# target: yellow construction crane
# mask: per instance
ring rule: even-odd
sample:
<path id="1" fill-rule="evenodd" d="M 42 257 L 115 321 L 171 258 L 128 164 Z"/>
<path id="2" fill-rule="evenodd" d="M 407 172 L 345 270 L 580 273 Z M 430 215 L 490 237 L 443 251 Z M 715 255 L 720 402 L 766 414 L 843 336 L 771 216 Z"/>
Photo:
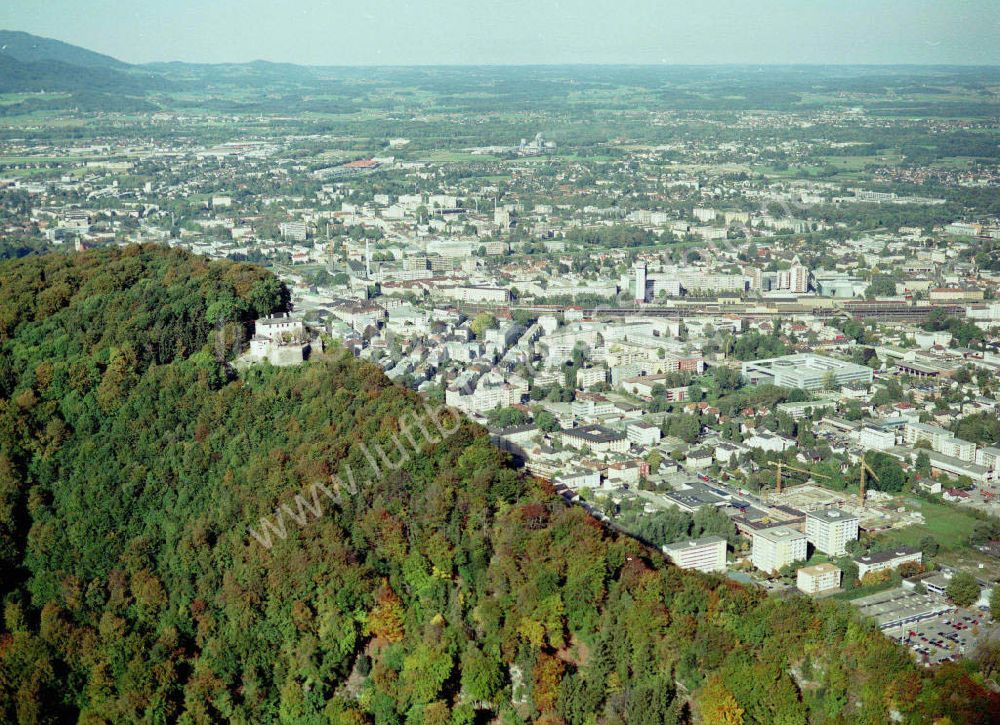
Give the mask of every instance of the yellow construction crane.
<path id="1" fill-rule="evenodd" d="M 806 474 L 813 477 L 820 478 L 829 478 L 829 476 L 822 474 L 818 474 L 808 470 L 792 466 L 782 461 L 769 463 L 771 467 L 776 468 L 776 494 L 782 493 L 782 471 L 786 469 Z"/>
<path id="2" fill-rule="evenodd" d="M 877 481 L 881 481 L 879 477 L 871 467 L 866 462 L 863 455 L 860 462 L 860 479 L 859 502 L 861 507 L 865 507 L 866 491 L 866 473 L 871 476 Z"/>

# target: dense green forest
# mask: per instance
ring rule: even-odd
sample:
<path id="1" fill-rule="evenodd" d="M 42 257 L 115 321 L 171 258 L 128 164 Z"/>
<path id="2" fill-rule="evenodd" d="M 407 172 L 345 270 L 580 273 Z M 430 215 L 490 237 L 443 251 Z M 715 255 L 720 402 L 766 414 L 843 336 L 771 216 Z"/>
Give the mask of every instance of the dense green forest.
<path id="1" fill-rule="evenodd" d="M 162 248 L 149 246 L 27 257 L 0 265 L 0 598 L 0 722 L 161 722 L 428 723 L 520 722 L 571 723 L 757 723 L 933 721 L 988 722 L 1000 708 L 1000 698 L 981 687 L 973 670 L 960 663 L 923 671 L 899 648 L 841 604 L 771 598 L 725 579 L 680 571 L 634 540 L 614 534 L 510 466 L 482 429 L 466 421 L 454 435 L 424 445 L 405 467 L 363 485 L 266 548 L 248 534 L 260 519 L 349 463 L 361 470 L 370 447 L 390 444 L 404 417 L 422 409 L 418 396 L 390 383 L 380 370 L 333 351 L 298 368 L 255 367 L 236 376 L 226 364 L 230 338 L 255 317 L 287 306 L 287 292 L 275 278 L 250 265 L 209 261 Z"/>

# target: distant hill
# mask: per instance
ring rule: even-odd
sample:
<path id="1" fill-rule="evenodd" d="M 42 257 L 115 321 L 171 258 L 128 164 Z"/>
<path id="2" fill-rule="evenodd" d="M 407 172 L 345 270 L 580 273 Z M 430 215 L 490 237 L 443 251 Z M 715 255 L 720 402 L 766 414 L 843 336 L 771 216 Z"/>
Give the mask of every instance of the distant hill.
<path id="1" fill-rule="evenodd" d="M 0 92 L 33 92 L 46 91 L 119 93 L 129 95 L 143 95 L 149 90 L 163 84 L 163 80 L 155 76 L 134 74 L 105 68 L 76 65 L 54 60 L 22 62 L 11 57 L 0 54 Z"/>
<path id="2" fill-rule="evenodd" d="M 55 61 L 67 64 L 89 68 L 100 68 L 122 70 L 128 69 L 130 65 L 114 58 L 57 40 L 41 37 L 18 31 L 0 30 L 0 56 L 4 56 L 23 63 L 34 63 L 46 61 Z"/>
<path id="3" fill-rule="evenodd" d="M 116 108 L 121 105 L 114 97 L 143 96 L 151 90 L 164 90 L 169 84 L 162 76 L 107 56 L 59 41 L 38 37 L 22 32 L 0 31 L 0 92 L 68 92 L 77 95 L 89 95 L 86 106 L 94 107 L 94 94 L 101 94 Z M 106 105 L 98 96 L 98 107 L 89 110 L 99 110 Z"/>

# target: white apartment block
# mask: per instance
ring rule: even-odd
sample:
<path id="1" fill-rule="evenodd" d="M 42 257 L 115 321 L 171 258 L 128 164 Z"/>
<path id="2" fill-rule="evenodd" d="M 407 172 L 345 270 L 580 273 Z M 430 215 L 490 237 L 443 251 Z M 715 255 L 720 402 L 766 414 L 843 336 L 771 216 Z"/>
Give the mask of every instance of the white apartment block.
<path id="1" fill-rule="evenodd" d="M 869 426 L 863 426 L 857 434 L 859 444 L 866 450 L 886 450 L 895 446 L 895 434 L 893 431 L 876 428 Z"/>
<path id="2" fill-rule="evenodd" d="M 478 412 L 483 412 L 499 408 L 505 408 L 521 402 L 522 398 L 521 391 L 504 382 L 486 381 L 480 381 L 471 397 L 471 409 Z"/>
<path id="3" fill-rule="evenodd" d="M 588 448 L 597 453 L 617 452 L 622 453 L 626 452 L 630 445 L 626 435 L 599 425 L 589 425 L 568 429 L 563 429 L 562 436 L 564 444 L 579 449 Z"/>
<path id="4" fill-rule="evenodd" d="M 770 573 L 778 571 L 784 567 L 797 561 L 804 561 L 807 557 L 807 538 L 805 534 L 787 526 L 779 526 L 772 528 L 757 530 L 753 534 L 751 559 L 754 566 L 759 570 Z"/>
<path id="5" fill-rule="evenodd" d="M 686 290 L 745 291 L 749 288 L 749 281 L 747 277 L 742 275 L 730 275 L 701 271 L 678 271 L 678 279 L 682 287 Z M 724 234 L 726 230 L 718 230 Z"/>
<path id="6" fill-rule="evenodd" d="M 571 410 L 574 416 L 581 417 L 590 417 L 611 414 L 616 410 L 614 403 L 602 395 L 595 393 L 577 393 L 576 398 L 571 405 Z"/>
<path id="7" fill-rule="evenodd" d="M 638 302 L 645 302 L 647 291 L 647 269 L 646 264 L 642 262 L 637 262 L 634 267 L 634 299 Z"/>
<path id="8" fill-rule="evenodd" d="M 505 304 L 509 302 L 509 293 L 508 289 L 483 286 L 461 286 L 457 287 L 442 287 L 437 290 L 443 296 L 456 301 L 473 303 L 477 302 Z"/>
<path id="9" fill-rule="evenodd" d="M 858 539 L 859 525 L 858 518 L 838 509 L 826 509 L 806 513 L 806 536 L 808 541 L 814 545 L 817 550 L 832 556 L 841 556 L 845 554 L 847 543 Z"/>
<path id="10" fill-rule="evenodd" d="M 663 553 L 668 556 L 673 564 L 683 569 L 693 569 L 708 573 L 726 571 L 726 539 L 716 536 L 711 536 L 703 538 L 673 543 L 662 547 Z"/>
<path id="11" fill-rule="evenodd" d="M 922 442 L 928 443 L 935 452 L 968 462 L 974 462 L 976 455 L 975 444 L 955 437 L 954 433 L 938 426 L 914 422 L 905 424 L 904 431 L 904 439 L 907 445 L 914 446 Z"/>
<path id="12" fill-rule="evenodd" d="M 795 440 L 765 431 L 761 433 L 757 433 L 748 438 L 744 443 L 749 448 L 755 448 L 770 452 L 776 452 L 780 453 L 797 446 L 797 442 Z"/>
<path id="13" fill-rule="evenodd" d="M 680 280 L 673 277 L 669 278 L 661 275 L 651 275 L 652 287 L 652 293 L 655 298 L 659 298 L 661 295 L 669 297 L 681 297 L 682 287 Z"/>
<path id="14" fill-rule="evenodd" d="M 822 563 L 813 566 L 803 567 L 797 571 L 797 588 L 804 593 L 811 596 L 830 590 L 840 588 L 842 571 L 831 563 Z"/>
<path id="15" fill-rule="evenodd" d="M 866 574 L 885 570 L 894 570 L 904 563 L 909 562 L 922 562 L 922 552 L 908 547 L 899 547 L 891 551 L 873 553 L 859 557 L 854 560 L 858 567 L 858 579 L 863 578 Z"/>
<path id="16" fill-rule="evenodd" d="M 279 230 L 281 235 L 285 240 L 294 241 L 306 241 L 307 235 L 307 230 L 305 222 L 286 222 L 279 225 Z"/>
<path id="17" fill-rule="evenodd" d="M 976 464 L 984 467 L 991 471 L 994 471 L 1000 468 L 1000 448 L 992 447 L 987 447 L 978 450 L 976 453 Z"/>
<path id="18" fill-rule="evenodd" d="M 632 443 L 642 446 L 653 446 L 657 444 L 662 436 L 661 431 L 659 427 L 651 424 L 639 421 L 627 425 L 626 430 L 627 439 Z"/>
<path id="19" fill-rule="evenodd" d="M 576 370 L 576 383 L 579 388 L 584 389 L 606 382 L 608 373 L 607 369 L 601 365 L 597 367 L 583 368 Z"/>

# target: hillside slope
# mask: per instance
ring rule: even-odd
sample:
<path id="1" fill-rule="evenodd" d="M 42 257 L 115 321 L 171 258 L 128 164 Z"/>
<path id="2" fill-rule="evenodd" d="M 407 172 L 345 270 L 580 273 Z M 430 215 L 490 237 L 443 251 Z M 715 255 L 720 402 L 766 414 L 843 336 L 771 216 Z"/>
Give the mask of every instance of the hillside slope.
<path id="1" fill-rule="evenodd" d="M 907 722 L 987 722 L 1000 703 L 957 665 L 928 673 L 917 669 L 906 653 L 840 605 L 774 600 L 721 578 L 681 572 L 632 540 L 610 533 L 540 483 L 514 472 L 480 427 L 444 416 L 433 421 L 417 396 L 392 384 L 377 368 L 334 353 L 294 370 L 257 366 L 236 379 L 220 362 L 249 318 L 284 307 L 288 294 L 274 278 L 250 266 L 204 260 L 154 246 L 19 259 L 0 265 L 0 553 L 4 614 L 0 637 L 0 721 L 85 721 L 424 723 L 522 722 L 650 724 L 688 721 L 696 716 L 706 723 L 887 722 L 894 710 Z"/>
<path id="2" fill-rule="evenodd" d="M 18 31 L 0 30 L 0 57 L 5 56 L 24 63 L 33 63 L 47 61 L 54 61 L 83 67 L 125 70 L 130 65 L 110 56 L 102 54 L 71 44 Z"/>
<path id="3" fill-rule="evenodd" d="M 72 65 L 57 61 L 22 62 L 0 55 L 0 93 L 15 92 L 69 92 L 73 93 L 88 92 L 114 93 L 141 95 L 152 85 L 158 85 L 160 81 L 102 68 L 94 68 Z"/>
<path id="4" fill-rule="evenodd" d="M 76 95 L 94 93 L 142 96 L 150 91 L 167 89 L 172 85 L 159 75 L 77 46 L 20 32 L 0 30 L 0 92 L 68 92 Z M 119 104 L 109 97 L 101 107 L 112 109 Z"/>

